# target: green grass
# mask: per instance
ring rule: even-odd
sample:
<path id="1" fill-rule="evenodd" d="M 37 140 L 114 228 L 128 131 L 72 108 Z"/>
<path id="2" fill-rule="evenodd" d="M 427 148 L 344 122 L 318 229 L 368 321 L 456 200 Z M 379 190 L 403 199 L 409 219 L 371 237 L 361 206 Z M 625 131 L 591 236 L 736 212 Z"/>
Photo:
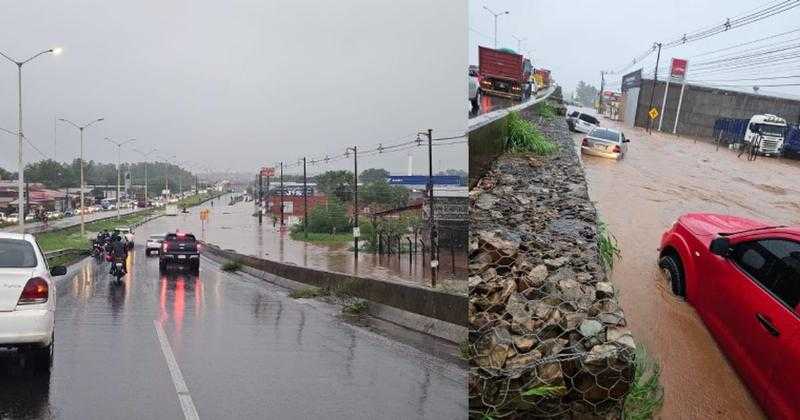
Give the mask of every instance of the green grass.
<path id="1" fill-rule="evenodd" d="M 621 259 L 621 253 L 616 238 L 609 231 L 606 224 L 601 221 L 598 226 L 598 249 L 601 261 L 607 270 L 613 270 L 615 259 Z"/>
<path id="2" fill-rule="evenodd" d="M 300 289 L 294 290 L 289 293 L 289 297 L 297 299 L 304 298 L 316 298 L 330 295 L 329 291 L 325 289 L 314 287 L 307 287 Z"/>
<path id="3" fill-rule="evenodd" d="M 50 258 L 47 259 L 49 267 L 64 266 L 68 266 L 77 261 L 83 258 L 88 254 L 85 252 L 76 250 L 76 251 Z"/>
<path id="4" fill-rule="evenodd" d="M 558 150 L 558 146 L 545 137 L 537 128 L 533 123 L 524 119 L 516 112 L 511 112 L 507 118 L 507 147 L 511 152 L 518 153 L 532 153 L 539 156 L 544 156 L 552 154 Z"/>
<path id="5" fill-rule="evenodd" d="M 547 102 L 540 102 L 535 105 L 535 112 L 539 115 L 548 120 L 556 117 L 557 114 L 555 108 Z"/>
<path id="6" fill-rule="evenodd" d="M 40 233 L 35 235 L 43 251 L 48 252 L 64 249 L 87 250 L 91 247 L 91 239 L 95 237 L 97 232 L 104 230 L 102 229 L 112 230 L 117 227 L 127 227 L 139 223 L 152 216 L 154 210 L 149 210 L 122 216 L 119 221 L 114 217 L 99 221 L 89 222 L 85 224 L 86 236 L 81 236 L 79 226 L 75 226 L 65 229 Z"/>
<path id="7" fill-rule="evenodd" d="M 221 267 L 222 270 L 228 272 L 236 272 L 242 269 L 242 264 L 238 261 L 226 261 Z"/>
<path id="8" fill-rule="evenodd" d="M 459 356 L 464 360 L 468 361 L 475 357 L 475 351 L 473 346 L 468 339 L 460 342 L 458 346 Z"/>
<path id="9" fill-rule="evenodd" d="M 368 307 L 368 302 L 365 300 L 356 300 L 356 301 L 346 305 L 343 307 L 342 312 L 346 314 L 353 315 L 362 315 L 367 311 Z"/>
<path id="10" fill-rule="evenodd" d="M 635 372 L 634 381 L 624 402 L 623 411 L 623 418 L 627 420 L 643 420 L 652 419 L 662 406 L 664 394 L 663 389 L 660 383 L 660 367 L 656 361 L 649 356 L 644 348 L 640 345 L 636 351 L 635 364 Z"/>
<path id="11" fill-rule="evenodd" d="M 351 233 L 338 233 L 334 235 L 326 233 L 320 233 L 308 232 L 308 236 L 307 238 L 302 230 L 290 232 L 290 238 L 294 240 L 305 241 L 312 243 L 327 244 L 349 243 L 353 241 L 353 237 Z"/>

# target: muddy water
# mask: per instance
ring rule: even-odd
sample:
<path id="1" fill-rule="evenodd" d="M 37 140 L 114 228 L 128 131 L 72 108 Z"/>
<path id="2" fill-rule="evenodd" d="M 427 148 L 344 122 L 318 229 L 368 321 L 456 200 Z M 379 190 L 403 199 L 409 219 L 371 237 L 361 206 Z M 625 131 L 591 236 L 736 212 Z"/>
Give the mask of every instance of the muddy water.
<path id="1" fill-rule="evenodd" d="M 217 199 L 212 208 L 209 203 L 174 217 L 163 217 L 152 221 L 152 231 L 172 231 L 180 229 L 192 232 L 198 237 L 225 249 L 233 249 L 240 253 L 266 259 L 320 269 L 415 285 L 430 285 L 429 257 L 422 258 L 421 253 L 409 258 L 409 254 L 378 255 L 362 251 L 356 261 L 350 244 L 314 244 L 290 239 L 288 231 L 273 227 L 271 220 L 268 216 L 260 227 L 253 216 L 254 208 L 252 203 L 241 202 L 231 206 L 227 205 L 227 198 Z M 451 258 L 449 249 L 441 248 L 440 253 L 440 269 L 437 280 L 437 288 L 466 294 L 466 254 L 455 253 L 455 265 Z M 204 230 L 199 217 L 199 208 L 206 208 L 211 211 Z M 288 224 L 296 221 L 290 218 Z"/>
<path id="2" fill-rule="evenodd" d="M 680 215 L 687 212 L 717 212 L 768 220 L 780 224 L 800 224 L 800 189 L 796 181 L 800 168 L 799 162 L 764 158 L 749 162 L 727 149 L 716 150 L 710 143 L 654 133 L 648 136 L 643 130 L 628 128 L 607 120 L 602 120 L 602 125 L 622 129 L 631 140 L 626 158 L 620 162 L 589 156 L 582 157 L 589 184 L 589 192 L 603 219 L 619 242 L 623 258 L 615 267 L 612 277 L 620 292 L 620 300 L 635 336 L 661 364 L 666 396 L 661 418 L 763 418 L 763 414 L 724 356 L 692 307 L 671 294 L 665 285 L 656 264 L 660 235 Z M 576 147 L 583 136 L 576 133 Z"/>

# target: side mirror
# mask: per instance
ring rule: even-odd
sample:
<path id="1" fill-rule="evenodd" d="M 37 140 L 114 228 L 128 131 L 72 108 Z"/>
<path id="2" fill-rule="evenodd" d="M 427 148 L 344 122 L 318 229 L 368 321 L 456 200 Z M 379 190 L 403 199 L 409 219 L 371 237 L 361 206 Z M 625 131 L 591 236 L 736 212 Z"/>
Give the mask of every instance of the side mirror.
<path id="1" fill-rule="evenodd" d="M 711 253 L 719 256 L 727 258 L 731 252 L 730 239 L 726 237 L 717 237 L 711 241 L 709 249 Z"/>
<path id="2" fill-rule="evenodd" d="M 623 143 L 630 143 L 630 140 L 629 139 L 625 139 L 624 141 L 623 139 Z"/>
<path id="3" fill-rule="evenodd" d="M 50 273 L 53 276 L 62 276 L 67 274 L 67 268 L 64 266 L 56 266 L 51 268 Z"/>

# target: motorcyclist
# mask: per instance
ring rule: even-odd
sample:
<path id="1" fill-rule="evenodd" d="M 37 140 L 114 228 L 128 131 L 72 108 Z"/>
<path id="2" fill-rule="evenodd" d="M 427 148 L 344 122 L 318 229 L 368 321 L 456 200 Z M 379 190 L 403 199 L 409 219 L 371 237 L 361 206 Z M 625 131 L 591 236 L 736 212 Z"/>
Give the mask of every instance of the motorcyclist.
<path id="1" fill-rule="evenodd" d="M 109 245 L 110 249 L 109 250 L 112 256 L 112 262 L 110 270 L 110 274 L 113 274 L 115 269 L 115 262 L 120 259 L 123 261 L 123 273 L 126 272 L 127 251 L 127 247 L 118 234 L 114 234 L 111 241 Z"/>

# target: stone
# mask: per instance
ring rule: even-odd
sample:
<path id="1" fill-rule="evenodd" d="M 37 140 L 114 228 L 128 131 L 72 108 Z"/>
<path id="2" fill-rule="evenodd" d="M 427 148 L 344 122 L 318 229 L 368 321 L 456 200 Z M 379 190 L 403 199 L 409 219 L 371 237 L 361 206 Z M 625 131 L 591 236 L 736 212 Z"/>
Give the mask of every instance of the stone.
<path id="1" fill-rule="evenodd" d="M 511 315 L 514 322 L 522 324 L 526 323 L 527 321 L 531 319 L 531 315 L 527 308 L 527 300 L 519 294 L 512 294 L 509 298 L 506 304 L 506 312 Z"/>
<path id="2" fill-rule="evenodd" d="M 584 319 L 581 323 L 579 327 L 579 332 L 585 337 L 592 337 L 600 333 L 604 328 L 602 323 L 598 321 L 589 319 Z"/>
<path id="3" fill-rule="evenodd" d="M 614 290 L 612 285 L 608 282 L 598 282 L 595 284 L 596 294 L 596 299 L 602 299 L 612 297 L 614 294 Z"/>
<path id="4" fill-rule="evenodd" d="M 558 257 L 560 258 L 550 259 L 545 259 L 544 262 L 548 268 L 557 268 L 561 267 L 566 264 L 569 260 L 567 257 Z"/>
<path id="5" fill-rule="evenodd" d="M 537 341 L 533 336 L 524 335 L 522 336 L 514 336 L 513 341 L 515 346 L 519 352 L 524 353 L 528 352 L 532 348 L 533 348 Z"/>
<path id="6" fill-rule="evenodd" d="M 603 344 L 592 347 L 584 360 L 584 363 L 589 364 L 596 364 L 605 362 L 609 359 L 615 358 L 618 353 L 617 347 L 611 344 Z"/>
<path id="7" fill-rule="evenodd" d="M 607 341 L 619 344 L 620 346 L 628 348 L 630 350 L 636 350 L 636 345 L 633 339 L 631 331 L 629 329 L 621 327 L 609 327 L 606 333 Z"/>
<path id="8" fill-rule="evenodd" d="M 475 202 L 475 206 L 483 210 L 487 210 L 495 206 L 499 198 L 491 194 L 487 193 L 484 193 L 479 195 Z"/>
<path id="9" fill-rule="evenodd" d="M 505 367 L 508 369 L 520 369 L 535 365 L 541 358 L 541 354 L 535 351 L 524 354 L 519 354 L 511 358 L 507 359 Z"/>

